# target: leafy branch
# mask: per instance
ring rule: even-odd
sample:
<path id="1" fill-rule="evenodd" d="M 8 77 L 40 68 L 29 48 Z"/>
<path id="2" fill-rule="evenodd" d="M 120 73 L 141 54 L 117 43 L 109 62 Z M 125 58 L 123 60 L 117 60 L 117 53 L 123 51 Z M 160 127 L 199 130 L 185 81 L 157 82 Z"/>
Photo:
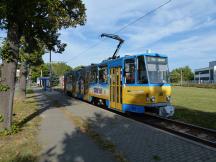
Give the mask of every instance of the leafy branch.
<path id="1" fill-rule="evenodd" d="M 10 89 L 8 85 L 4 85 L 0 83 L 0 92 L 5 92 Z"/>
<path id="2" fill-rule="evenodd" d="M 3 122 L 4 120 L 2 113 L 1 115 L 0 113 L 0 122 Z"/>

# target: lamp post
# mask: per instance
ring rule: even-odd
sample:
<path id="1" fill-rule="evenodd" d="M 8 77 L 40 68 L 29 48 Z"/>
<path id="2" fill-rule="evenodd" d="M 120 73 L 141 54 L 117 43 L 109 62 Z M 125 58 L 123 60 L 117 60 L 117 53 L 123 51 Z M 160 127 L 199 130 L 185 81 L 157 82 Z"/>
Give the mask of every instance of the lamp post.
<path id="1" fill-rule="evenodd" d="M 199 85 L 201 80 L 200 79 L 200 71 L 199 74 Z"/>
<path id="2" fill-rule="evenodd" d="M 51 60 L 52 62 L 51 57 L 51 50 L 49 51 L 50 53 L 50 63 L 49 70 L 49 74 L 50 80 L 49 78 L 50 82 L 50 91 L 52 91 L 52 69 Z"/>

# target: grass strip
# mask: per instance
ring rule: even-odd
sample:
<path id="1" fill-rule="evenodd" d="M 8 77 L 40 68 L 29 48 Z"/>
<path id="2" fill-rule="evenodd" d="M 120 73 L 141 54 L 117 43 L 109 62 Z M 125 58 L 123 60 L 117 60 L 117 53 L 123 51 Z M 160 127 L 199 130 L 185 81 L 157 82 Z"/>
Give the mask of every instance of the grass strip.
<path id="1" fill-rule="evenodd" d="M 38 131 L 38 127 L 40 122 L 40 118 L 41 117 L 37 116 L 31 120 L 24 124 L 19 124 L 21 123 L 32 114 L 36 112 L 37 110 L 37 103 L 35 99 L 34 98 L 34 94 L 29 94 L 31 95 L 28 95 L 26 100 L 23 101 L 16 99 L 14 103 L 13 122 L 13 129 L 11 129 L 15 131 L 9 132 L 5 131 L 0 137 L 0 161 L 5 162 L 36 162 L 38 158 L 38 153 L 40 149 L 40 147 L 38 143 L 37 142 L 37 138 L 36 138 Z"/>

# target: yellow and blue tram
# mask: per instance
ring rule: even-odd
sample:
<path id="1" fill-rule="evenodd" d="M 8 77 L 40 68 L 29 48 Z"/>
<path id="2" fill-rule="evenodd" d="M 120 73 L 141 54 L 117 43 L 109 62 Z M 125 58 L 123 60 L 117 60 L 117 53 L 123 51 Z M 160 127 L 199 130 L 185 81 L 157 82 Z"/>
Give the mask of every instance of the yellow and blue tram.
<path id="1" fill-rule="evenodd" d="M 174 107 L 170 105 L 171 95 L 171 86 L 169 82 L 168 57 L 164 55 L 155 53 L 146 53 L 130 56 L 126 56 L 114 59 L 106 60 L 98 64 L 93 64 L 89 66 L 79 68 L 79 69 L 70 71 L 65 74 L 64 79 L 65 84 L 64 89 L 65 93 L 71 94 L 73 96 L 86 101 L 93 103 L 104 105 L 108 108 L 123 112 L 123 113 L 128 112 L 143 113 L 147 111 L 156 112 L 160 115 L 165 116 L 169 116 L 173 115 L 174 111 Z"/>

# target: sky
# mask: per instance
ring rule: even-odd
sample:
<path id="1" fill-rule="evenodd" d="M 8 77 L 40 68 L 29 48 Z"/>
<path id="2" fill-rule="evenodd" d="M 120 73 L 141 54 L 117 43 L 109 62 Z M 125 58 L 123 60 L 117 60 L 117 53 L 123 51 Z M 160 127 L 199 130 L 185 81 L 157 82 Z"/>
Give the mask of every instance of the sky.
<path id="1" fill-rule="evenodd" d="M 144 53 L 149 49 L 153 52 L 167 55 L 169 59 L 169 67 L 172 69 L 188 65 L 193 69 L 207 67 L 209 61 L 216 60 L 216 0 L 172 0 L 169 4 L 144 18 L 134 24 L 129 26 L 125 30 L 116 33 L 125 40 L 125 42 L 119 52 L 120 56 Z M 118 43 L 117 41 L 110 39 L 100 39 L 100 33 L 114 33 L 124 26 L 138 18 L 153 9 L 169 0 L 117 0 L 113 1 L 103 0 L 83 0 L 86 7 L 87 20 L 86 25 L 59 31 L 61 34 L 60 39 L 67 44 L 66 50 L 61 54 L 52 53 L 52 60 L 65 62 L 69 65 L 73 67 L 81 65 L 88 65 L 92 63 L 98 63 L 112 55 Z M 45 62 L 49 61 L 49 55 L 45 54 L 43 58 Z M 5 31 L 0 31 L 0 37 L 5 35 Z M 94 48 L 88 48 L 98 43 L 100 43 Z"/>

